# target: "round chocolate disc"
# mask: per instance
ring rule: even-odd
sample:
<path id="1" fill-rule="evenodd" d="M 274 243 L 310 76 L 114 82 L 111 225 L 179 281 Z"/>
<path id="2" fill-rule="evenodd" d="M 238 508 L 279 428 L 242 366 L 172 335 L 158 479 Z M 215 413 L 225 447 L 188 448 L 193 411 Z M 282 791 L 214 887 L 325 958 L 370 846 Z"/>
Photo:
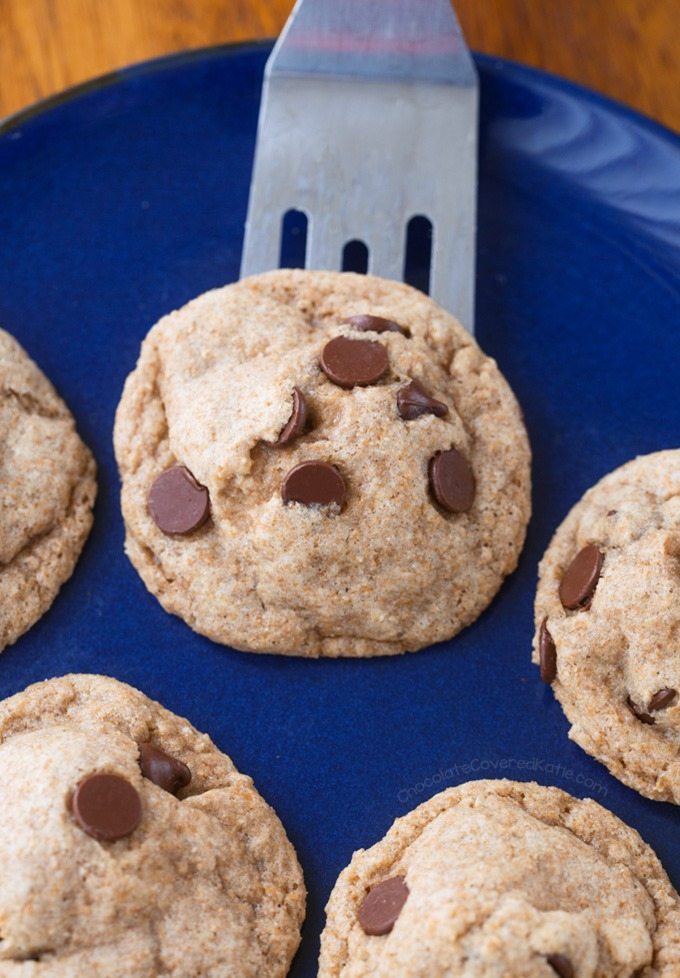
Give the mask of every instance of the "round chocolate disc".
<path id="1" fill-rule="evenodd" d="M 650 702 L 648 708 L 651 711 L 656 711 L 665 709 L 675 701 L 678 695 L 676 689 L 664 688 L 655 693 Z"/>
<path id="2" fill-rule="evenodd" d="M 369 331 L 378 333 L 389 332 L 398 332 L 404 335 L 408 336 L 408 331 L 395 321 L 378 316 L 363 314 L 365 315 L 357 315 L 346 318 L 343 322 L 358 331 Z"/>
<path id="3" fill-rule="evenodd" d="M 409 891 L 403 876 L 396 876 L 378 884 L 371 889 L 362 902 L 358 912 L 358 919 L 362 928 L 367 935 L 378 936 L 390 933 L 409 895 Z"/>
<path id="4" fill-rule="evenodd" d="M 583 548 L 574 558 L 564 574 L 559 587 L 559 595 L 562 605 L 569 610 L 586 609 L 590 604 L 599 580 L 604 560 L 604 556 L 595 545 L 591 544 Z"/>
<path id="5" fill-rule="evenodd" d="M 280 434 L 276 442 L 274 443 L 275 447 L 281 447 L 287 445 L 304 432 L 306 426 L 308 414 L 308 409 L 307 402 L 303 393 L 296 386 L 293 390 L 293 409 L 290 417 Z"/>
<path id="6" fill-rule="evenodd" d="M 192 776 L 190 769 L 186 764 L 147 742 L 139 745 L 140 755 L 139 761 L 141 770 L 144 777 L 171 794 L 175 794 L 190 783 Z"/>
<path id="7" fill-rule="evenodd" d="M 295 466 L 287 473 L 283 481 L 281 491 L 282 497 L 285 503 L 297 502 L 308 506 L 336 504 L 340 509 L 344 505 L 346 494 L 345 484 L 338 470 L 331 464 L 320 461 L 306 461 Z"/>
<path id="8" fill-rule="evenodd" d="M 338 336 L 327 343 L 322 351 L 320 360 L 321 368 L 329 379 L 338 386 L 348 389 L 357 386 L 367 386 L 377 382 L 387 371 L 389 364 L 386 348 L 379 341 L 353 339 L 343 336 Z"/>
<path id="9" fill-rule="evenodd" d="M 639 707 L 637 705 L 629 695 L 626 701 L 628 707 L 635 717 L 642 723 L 646 725 L 655 725 L 656 719 Z"/>
<path id="10" fill-rule="evenodd" d="M 554 642 L 547 627 L 547 617 L 541 624 L 539 635 L 539 658 L 540 674 L 541 678 L 545 683 L 552 684 L 557 674 L 556 651 L 556 647 Z"/>
<path id="11" fill-rule="evenodd" d="M 560 978 L 574 978 L 575 972 L 570 959 L 566 956 L 562 954 L 551 954 L 547 956 L 547 962 Z"/>
<path id="12" fill-rule="evenodd" d="M 429 396 L 422 386 L 415 380 L 400 389 L 397 393 L 397 406 L 400 417 L 405 420 L 413 420 L 425 414 L 432 414 L 438 417 L 442 417 L 448 413 L 448 405 Z"/>
<path id="13" fill-rule="evenodd" d="M 82 780 L 75 789 L 72 800 L 72 812 L 77 823 L 83 831 L 99 841 L 113 841 L 129 835 L 138 827 L 142 816 L 141 800 L 137 791 L 128 781 L 117 775 L 102 773 L 95 773 Z"/>
<path id="14" fill-rule="evenodd" d="M 429 482 L 434 497 L 441 507 L 450 513 L 459 513 L 467 511 L 471 508 L 475 495 L 475 479 L 469 464 L 464 456 L 457 449 L 453 448 L 446 451 L 438 452 L 429 462 Z"/>
<path id="15" fill-rule="evenodd" d="M 186 534 L 196 529 L 204 523 L 208 517 L 210 509 L 209 493 L 207 488 L 199 484 L 189 470 L 184 465 L 176 465 L 166 470 L 157 477 L 150 490 L 148 498 L 148 506 L 150 514 L 160 529 L 167 534 Z"/>

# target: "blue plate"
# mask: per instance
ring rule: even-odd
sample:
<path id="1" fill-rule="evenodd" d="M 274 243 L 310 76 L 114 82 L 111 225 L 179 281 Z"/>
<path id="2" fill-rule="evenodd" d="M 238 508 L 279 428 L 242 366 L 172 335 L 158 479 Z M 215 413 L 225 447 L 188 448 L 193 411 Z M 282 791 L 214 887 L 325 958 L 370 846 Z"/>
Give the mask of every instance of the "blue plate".
<path id="1" fill-rule="evenodd" d="M 160 316 L 205 290 L 234 280 L 238 273 L 262 73 L 269 48 L 252 44 L 160 60 L 98 81 L 9 120 L 0 138 L 0 323 L 26 346 L 64 396 L 99 463 L 100 489 L 93 532 L 78 566 L 49 613 L 0 659 L 0 695 L 6 696 L 37 680 L 71 671 L 101 672 L 128 681 L 210 733 L 257 785 L 282 818 L 302 861 L 309 890 L 309 913 L 294 978 L 313 978 L 325 899 L 354 849 L 377 841 L 397 817 L 446 786 L 481 776 L 539 780 L 600 801 L 641 832 L 680 886 L 680 838 L 677 808 L 644 799 L 626 788 L 567 739 L 567 721 L 529 659 L 537 562 L 554 528 L 587 487 L 609 470 L 640 453 L 680 445 L 680 140 L 653 123 L 580 88 L 507 62 L 478 57 L 481 80 L 480 210 L 477 296 L 479 341 L 499 362 L 523 405 L 535 455 L 535 513 L 519 568 L 481 619 L 453 641 L 413 655 L 369 661 L 309 661 L 239 653 L 211 643 L 162 611 L 125 558 L 111 433 L 117 400 L 146 332 Z"/>

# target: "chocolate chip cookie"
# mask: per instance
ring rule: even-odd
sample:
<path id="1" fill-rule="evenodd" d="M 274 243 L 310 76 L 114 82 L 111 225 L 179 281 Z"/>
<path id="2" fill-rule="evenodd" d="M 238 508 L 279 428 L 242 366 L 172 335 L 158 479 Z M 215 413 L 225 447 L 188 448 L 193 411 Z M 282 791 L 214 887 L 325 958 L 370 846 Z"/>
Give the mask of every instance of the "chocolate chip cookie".
<path id="1" fill-rule="evenodd" d="M 0 858 L 5 869 L 0 882 L 0 974 L 71 978 L 75 976 L 108 978 L 284 978 L 297 948 L 306 895 L 297 858 L 276 815 L 228 758 L 192 726 L 129 686 L 101 676 L 73 675 L 37 684 L 0 704 L 0 809 Z"/>
<path id="2" fill-rule="evenodd" d="M 621 781 L 650 798 L 680 803 L 680 450 L 669 450 L 637 458 L 604 477 L 573 508 L 555 534 L 541 562 L 535 608 L 534 661 L 539 664 L 542 678 L 551 685 L 571 724 L 570 737 L 607 767 Z"/>
<path id="3" fill-rule="evenodd" d="M 0 329 L 0 651 L 13 642 L 37 621 L 52 604 L 61 586 L 71 575 L 91 527 L 93 505 L 96 493 L 96 470 L 92 455 L 77 434 L 72 416 L 47 379 L 13 338 Z"/>
<path id="4" fill-rule="evenodd" d="M 326 927 L 322 936 L 319 978 L 510 978 L 620 978 L 634 974 L 651 978 L 675 978 L 680 972 L 680 900 L 654 853 L 635 831 L 592 800 L 578 800 L 559 789 L 507 781 L 478 781 L 445 791 L 396 821 L 386 836 L 369 850 L 359 850 L 337 881 L 328 903 Z"/>
<path id="5" fill-rule="evenodd" d="M 422 293 L 399 283 L 354 274 L 284 270 L 261 275 L 204 295 L 157 323 L 144 342 L 137 367 L 128 379 L 116 417 L 115 446 L 121 477 L 127 553 L 147 586 L 165 608 L 211 639 L 246 650 L 317 656 L 369 656 L 414 650 L 454 635 L 483 611 L 518 560 L 530 511 L 529 445 L 517 402 L 496 365 L 453 318 Z"/>

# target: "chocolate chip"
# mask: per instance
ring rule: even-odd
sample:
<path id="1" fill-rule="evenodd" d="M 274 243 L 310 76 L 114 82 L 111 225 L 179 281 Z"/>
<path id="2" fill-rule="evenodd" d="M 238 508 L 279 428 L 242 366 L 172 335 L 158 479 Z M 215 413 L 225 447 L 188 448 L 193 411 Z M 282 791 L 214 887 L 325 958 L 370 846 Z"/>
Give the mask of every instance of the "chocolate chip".
<path id="1" fill-rule="evenodd" d="M 585 547 L 576 555 L 563 575 L 559 588 L 559 595 L 562 605 L 568 610 L 587 609 L 590 604 L 599 580 L 604 560 L 604 556 L 595 545 L 591 544 Z"/>
<path id="2" fill-rule="evenodd" d="M 274 444 L 275 447 L 281 447 L 288 444 L 304 432 L 307 421 L 308 411 L 307 402 L 302 392 L 296 387 L 293 390 L 293 409 L 289 419 L 279 435 L 278 439 Z"/>
<path id="3" fill-rule="evenodd" d="M 665 709 L 673 703 L 677 697 L 677 692 L 675 689 L 665 688 L 656 692 L 650 701 L 648 708 L 651 711 L 656 711 Z"/>
<path id="4" fill-rule="evenodd" d="M 389 363 L 386 349 L 380 342 L 368 340 L 356 340 L 343 336 L 339 336 L 328 342 L 322 352 L 320 360 L 322 370 L 333 383 L 347 389 L 357 386 L 366 386 L 377 382 L 387 371 Z"/>
<path id="5" fill-rule="evenodd" d="M 448 407 L 445 403 L 431 398 L 417 381 L 413 381 L 398 390 L 397 397 L 397 406 L 400 417 L 405 420 L 413 420 L 425 414 L 433 414 L 438 417 L 442 417 L 448 413 Z"/>
<path id="6" fill-rule="evenodd" d="M 306 505 L 324 505 L 335 504 L 342 509 L 346 496 L 346 488 L 341 475 L 333 465 L 320 461 L 306 461 L 295 466 L 286 475 L 282 484 L 281 492 L 284 503 L 297 502 Z"/>
<path id="7" fill-rule="evenodd" d="M 77 786 L 72 797 L 72 811 L 75 819 L 82 830 L 99 841 L 113 841 L 124 837 L 132 833 L 140 823 L 142 815 L 141 801 L 138 792 L 128 781 L 118 775 L 97 773 L 84 778 Z"/>
<path id="8" fill-rule="evenodd" d="M 647 713 L 640 709 L 628 695 L 626 702 L 629 708 L 637 719 L 644 724 L 651 725 L 655 725 L 655 719 Z"/>
<path id="9" fill-rule="evenodd" d="M 403 876 L 396 876 L 378 884 L 371 889 L 364 899 L 359 909 L 358 914 L 359 923 L 366 934 L 373 936 L 385 935 L 391 931 L 409 895 L 409 891 Z"/>
<path id="10" fill-rule="evenodd" d="M 210 504 L 208 489 L 198 483 L 190 471 L 184 465 L 176 465 L 161 473 L 154 482 L 148 495 L 148 506 L 150 514 L 160 529 L 167 534 L 186 534 L 196 529 L 204 523 L 209 516 Z"/>
<path id="11" fill-rule="evenodd" d="M 409 335 L 407 330 L 399 324 L 392 320 L 377 316 L 371 315 L 356 315 L 343 320 L 344 323 L 359 331 L 370 331 L 378 333 L 389 332 L 398 332 L 406 336 Z"/>
<path id="12" fill-rule="evenodd" d="M 147 742 L 139 745 L 140 754 L 139 763 L 143 776 L 166 791 L 174 795 L 190 783 L 192 776 L 190 769 L 186 764 Z"/>
<path id="13" fill-rule="evenodd" d="M 460 513 L 469 510 L 472 505 L 475 494 L 475 482 L 473 473 L 465 457 L 456 448 L 436 453 L 430 461 L 429 466 L 429 480 L 431 489 L 436 500 L 442 508 L 452 513 Z"/>
<path id="14" fill-rule="evenodd" d="M 546 957 L 548 963 L 560 978 L 574 978 L 575 972 L 572 964 L 570 960 L 567 956 L 560 954 L 551 954 Z"/>
<path id="15" fill-rule="evenodd" d="M 547 627 L 547 618 L 545 618 L 541 625 L 539 635 L 539 658 L 540 674 L 541 678 L 545 683 L 552 684 L 557 674 L 556 647 Z"/>

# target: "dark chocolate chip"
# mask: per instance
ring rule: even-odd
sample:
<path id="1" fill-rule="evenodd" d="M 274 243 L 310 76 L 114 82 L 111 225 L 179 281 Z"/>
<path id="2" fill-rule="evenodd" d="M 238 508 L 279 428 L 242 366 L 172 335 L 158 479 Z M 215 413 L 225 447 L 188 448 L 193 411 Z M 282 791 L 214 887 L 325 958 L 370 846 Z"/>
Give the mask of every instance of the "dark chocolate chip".
<path id="1" fill-rule="evenodd" d="M 474 500 L 475 492 L 475 482 L 473 473 L 465 457 L 457 449 L 453 448 L 446 451 L 436 453 L 430 461 L 429 466 L 429 481 L 432 492 L 436 500 L 442 508 L 452 513 L 461 513 L 470 509 Z"/>
<path id="2" fill-rule="evenodd" d="M 209 493 L 207 488 L 199 484 L 189 470 L 184 465 L 176 465 L 166 470 L 157 477 L 150 490 L 148 498 L 148 506 L 150 514 L 160 529 L 167 534 L 186 534 L 200 527 L 208 517 L 210 509 Z"/>
<path id="3" fill-rule="evenodd" d="M 678 694 L 675 689 L 665 688 L 655 693 L 649 703 L 648 709 L 651 711 L 657 711 L 665 709 L 673 703 L 676 699 Z"/>
<path id="4" fill-rule="evenodd" d="M 400 417 L 405 420 L 413 420 L 425 414 L 432 414 L 438 417 L 442 417 L 448 413 L 448 405 L 429 396 L 420 384 L 416 381 L 412 381 L 397 392 L 397 406 Z"/>
<path id="5" fill-rule="evenodd" d="M 626 702 L 629 708 L 637 719 L 644 724 L 651 725 L 655 725 L 655 719 L 647 713 L 640 709 L 628 695 Z"/>
<path id="6" fill-rule="evenodd" d="M 324 505 L 335 504 L 342 509 L 346 496 L 345 484 L 338 470 L 331 464 L 320 461 L 306 461 L 295 466 L 288 472 L 283 481 L 281 491 L 284 503 L 297 502 L 306 505 Z"/>
<path id="7" fill-rule="evenodd" d="M 186 764 L 148 742 L 140 744 L 140 752 L 139 763 L 143 776 L 166 791 L 174 795 L 190 783 L 192 776 L 190 769 Z"/>
<path id="8" fill-rule="evenodd" d="M 275 447 L 281 447 L 288 444 L 304 432 L 307 423 L 308 409 L 307 403 L 303 393 L 296 386 L 293 390 L 293 409 L 290 417 L 280 434 L 276 442 L 274 443 Z"/>
<path id="9" fill-rule="evenodd" d="M 562 954 L 551 954 L 546 957 L 548 963 L 560 978 L 574 978 L 575 972 L 572 964 L 569 958 Z"/>
<path id="10" fill-rule="evenodd" d="M 359 909 L 358 914 L 359 923 L 366 934 L 373 936 L 385 935 L 391 931 L 409 895 L 409 891 L 403 876 L 396 876 L 378 884 L 371 889 L 364 899 Z"/>
<path id="11" fill-rule="evenodd" d="M 347 318 L 342 322 L 359 331 L 369 331 L 378 333 L 389 332 L 398 332 L 407 336 L 409 335 L 407 330 L 399 324 L 392 320 L 377 316 L 371 315 L 357 315 Z"/>
<path id="12" fill-rule="evenodd" d="M 555 679 L 557 674 L 556 647 L 551 635 L 547 627 L 547 618 L 545 618 L 541 625 L 539 635 L 539 655 L 540 675 L 542 680 L 546 683 L 551 684 Z"/>
<path id="13" fill-rule="evenodd" d="M 591 544 L 585 547 L 576 555 L 563 575 L 559 588 L 559 595 L 562 605 L 568 610 L 587 609 L 590 604 L 599 580 L 604 560 L 604 556 L 595 545 Z"/>
<path id="14" fill-rule="evenodd" d="M 125 779 L 117 775 L 102 773 L 95 773 L 82 780 L 77 786 L 74 792 L 71 805 L 74 818 L 82 830 L 99 841 L 113 841 L 129 835 L 135 830 L 141 821 L 142 813 L 141 801 L 137 790 Z"/>
<path id="15" fill-rule="evenodd" d="M 338 336 L 327 343 L 322 352 L 320 360 L 322 370 L 333 383 L 347 389 L 357 386 L 366 386 L 376 383 L 387 371 L 389 364 L 386 348 L 379 342 L 370 340 L 357 340 L 342 336 Z"/>

